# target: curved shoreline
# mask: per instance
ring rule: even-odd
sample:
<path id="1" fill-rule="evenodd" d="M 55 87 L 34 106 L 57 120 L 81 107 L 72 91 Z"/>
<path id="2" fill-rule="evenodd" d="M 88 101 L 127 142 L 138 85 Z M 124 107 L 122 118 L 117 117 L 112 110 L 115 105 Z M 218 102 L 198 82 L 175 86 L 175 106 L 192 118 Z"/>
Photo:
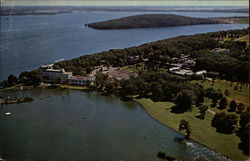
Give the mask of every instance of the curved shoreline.
<path id="1" fill-rule="evenodd" d="M 184 134 L 164 123 L 159 120 L 151 114 L 143 104 L 133 99 L 130 101 L 132 101 L 140 105 L 152 119 L 165 126 L 184 136 Z M 220 152 L 210 147 L 195 139 L 191 137 L 190 136 L 190 140 L 192 140 L 192 141 L 202 145 L 207 148 L 221 156 L 225 159 L 227 159 L 229 161 L 234 161 L 228 157 L 229 156 L 224 155 Z M 77 88 L 63 87 L 58 87 L 64 90 L 66 89 L 75 90 L 86 91 L 86 89 Z M 13 90 L 12 87 L 11 89 L 7 89 L 9 90 Z M 38 88 L 36 87 L 30 87 L 33 88 Z M 80 86 L 75 86 L 78 87 Z M 85 86 L 84 88 L 86 88 Z M 30 90 L 29 88 L 28 90 Z M 94 89 L 93 91 L 95 91 Z M 242 161 L 244 161 L 243 159 Z"/>
<path id="2" fill-rule="evenodd" d="M 185 135 L 175 129 L 171 127 L 166 124 L 165 124 L 153 116 L 147 109 L 143 104 L 133 99 L 132 101 L 133 101 L 141 106 L 148 114 L 148 115 L 156 121 L 165 126 L 171 129 L 172 130 L 173 130 L 178 133 L 182 135 Z M 226 159 L 230 161 L 232 161 L 230 158 L 225 155 L 224 155 L 220 152 L 206 145 L 195 139 L 191 137 L 190 136 L 190 140 L 191 140 L 204 146 L 213 151 L 217 153 Z"/>

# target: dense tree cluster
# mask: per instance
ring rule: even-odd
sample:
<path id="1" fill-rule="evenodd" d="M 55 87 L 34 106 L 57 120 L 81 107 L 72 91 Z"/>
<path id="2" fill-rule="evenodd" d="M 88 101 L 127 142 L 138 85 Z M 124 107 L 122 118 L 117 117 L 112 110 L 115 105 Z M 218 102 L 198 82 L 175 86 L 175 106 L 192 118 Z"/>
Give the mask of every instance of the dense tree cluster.
<path id="1" fill-rule="evenodd" d="M 87 73 L 92 70 L 96 66 L 102 65 L 118 67 L 126 65 L 132 65 L 140 62 L 145 62 L 146 70 L 149 71 L 155 71 L 155 68 L 159 67 L 163 67 L 172 57 L 178 57 L 182 54 L 187 54 L 192 53 L 197 50 L 205 48 L 213 49 L 216 45 L 217 41 L 207 35 L 203 34 L 204 35 L 188 36 L 183 36 L 166 40 L 163 40 L 155 42 L 142 45 L 137 47 L 133 47 L 124 49 L 114 49 L 107 51 L 91 55 L 86 55 L 70 60 L 59 62 L 54 66 L 58 68 L 63 68 L 68 71 L 73 71 L 73 74 L 83 74 Z M 139 60 L 134 60 L 132 56 L 139 56 Z M 146 58 L 149 61 L 145 61 Z"/>
<path id="2" fill-rule="evenodd" d="M 16 76 L 12 75 L 12 74 L 8 76 L 8 79 L 1 82 L 0 83 L 0 87 L 3 88 L 9 87 L 14 85 L 22 83 L 23 85 L 32 86 L 36 86 L 40 84 L 42 80 L 42 77 L 40 72 L 36 70 L 34 70 L 29 72 L 27 71 L 23 72 L 19 75 L 18 79 Z"/>
<path id="3" fill-rule="evenodd" d="M 250 150 L 249 146 L 250 142 L 249 137 L 250 139 L 250 112 L 248 111 L 246 112 L 245 112 L 241 114 L 239 124 L 240 122 L 240 128 L 237 133 L 238 137 L 239 136 L 241 141 L 239 145 L 240 149 L 242 149 L 244 153 L 244 154 L 249 155 L 250 155 Z"/>
<path id="4" fill-rule="evenodd" d="M 224 112 L 219 112 L 221 113 L 216 113 L 213 118 L 211 122 L 212 126 L 216 128 L 218 132 L 230 134 L 230 133 L 234 132 L 235 128 L 235 127 L 237 124 L 238 120 L 236 115 L 234 114 L 227 114 Z"/>
<path id="5" fill-rule="evenodd" d="M 191 99 L 190 105 L 191 104 L 196 101 L 201 101 L 198 99 L 203 91 L 202 87 L 198 85 L 194 85 L 188 82 L 185 78 L 167 73 L 157 72 L 148 72 L 144 73 L 140 73 L 138 77 L 132 77 L 127 80 L 119 80 L 112 78 L 108 78 L 108 76 L 99 72 L 96 76 L 96 79 L 94 84 L 92 87 L 105 94 L 114 94 L 119 96 L 123 98 L 128 98 L 131 96 L 136 95 L 140 98 L 143 97 L 150 98 L 154 101 L 170 101 L 174 102 L 177 95 L 181 90 L 188 90 L 193 95 L 190 95 Z M 191 110 L 190 108 L 187 109 Z"/>
<path id="6" fill-rule="evenodd" d="M 181 90 L 177 95 L 175 102 L 177 111 L 192 111 L 193 103 L 193 95 L 192 91 L 188 90 Z"/>
<path id="7" fill-rule="evenodd" d="M 218 38 L 228 38 L 226 37 L 233 38 L 239 38 L 240 36 L 248 34 L 248 32 L 249 28 L 247 29 L 237 30 L 233 30 L 221 31 L 217 32 L 209 33 L 211 37 Z"/>
<path id="8" fill-rule="evenodd" d="M 228 98 L 224 97 L 220 100 L 219 105 L 219 107 L 217 108 L 221 109 L 225 109 L 227 107 L 228 103 L 227 104 L 227 99 Z"/>
<path id="9" fill-rule="evenodd" d="M 197 58 L 196 63 L 196 67 L 195 65 L 196 70 L 201 70 L 205 69 L 209 71 L 215 71 L 219 72 L 224 79 L 226 79 L 234 81 L 243 81 L 247 82 L 248 78 L 248 74 L 247 76 L 249 65 L 248 67 L 248 63 L 247 52 L 242 52 L 246 54 L 242 57 L 241 58 L 245 57 L 244 60 L 238 60 L 237 58 L 230 56 L 232 55 L 214 54 L 204 55 L 200 57 Z"/>
<path id="10" fill-rule="evenodd" d="M 121 29 L 140 28 L 144 28 L 161 27 L 176 26 L 187 25 L 208 24 L 213 24 L 218 23 L 220 22 L 211 19 L 201 18 L 197 18 L 182 16 L 170 14 L 146 14 L 142 15 L 138 15 L 125 17 L 101 22 L 86 24 L 86 26 L 97 29 Z"/>
<path id="11" fill-rule="evenodd" d="M 172 57 L 180 57 L 181 54 L 188 54 L 197 59 L 196 62 L 195 70 L 206 70 L 220 73 L 219 77 L 230 80 L 247 82 L 248 80 L 248 62 L 248 57 L 249 47 L 246 47 L 246 42 L 234 41 L 226 41 L 222 44 L 217 40 L 215 35 L 223 35 L 223 32 L 213 32 L 215 33 L 204 34 L 200 34 L 189 36 L 181 36 L 174 38 L 158 41 L 141 45 L 140 46 L 123 49 L 113 49 L 95 54 L 91 55 L 86 55 L 70 60 L 59 62 L 54 66 L 58 68 L 63 68 L 67 71 L 72 71 L 76 75 L 83 75 L 93 70 L 95 66 L 104 65 L 108 66 L 111 65 L 115 67 L 119 67 L 127 65 L 131 65 L 141 63 L 145 64 L 144 71 L 153 71 L 157 72 L 159 68 L 167 68 L 166 63 L 171 61 Z M 211 50 L 218 47 L 230 49 L 228 53 L 212 53 Z M 249 30 L 243 29 L 245 30 L 236 30 L 226 31 L 227 34 L 238 32 L 241 35 L 247 34 Z M 138 59 L 135 59 L 134 56 L 138 56 Z"/>

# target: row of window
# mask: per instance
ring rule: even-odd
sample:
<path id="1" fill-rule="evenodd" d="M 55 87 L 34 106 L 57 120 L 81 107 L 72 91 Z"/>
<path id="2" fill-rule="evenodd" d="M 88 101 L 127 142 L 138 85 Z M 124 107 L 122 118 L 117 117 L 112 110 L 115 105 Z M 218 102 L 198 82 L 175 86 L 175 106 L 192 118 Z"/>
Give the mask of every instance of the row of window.
<path id="1" fill-rule="evenodd" d="M 85 83 L 87 81 L 83 80 L 70 80 L 70 82 L 76 82 L 77 84 L 77 82 L 81 83 L 81 82 Z"/>

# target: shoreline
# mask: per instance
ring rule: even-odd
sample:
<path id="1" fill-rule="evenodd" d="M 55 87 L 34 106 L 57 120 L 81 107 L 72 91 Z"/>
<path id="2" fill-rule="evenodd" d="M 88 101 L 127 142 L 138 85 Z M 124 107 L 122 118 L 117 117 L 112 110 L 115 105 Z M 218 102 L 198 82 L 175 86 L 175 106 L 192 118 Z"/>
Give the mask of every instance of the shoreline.
<path id="1" fill-rule="evenodd" d="M 134 99 L 130 100 L 139 105 L 140 105 L 151 118 L 164 126 L 184 136 L 185 136 L 185 135 L 172 127 L 162 122 L 152 115 L 143 104 L 139 102 Z M 190 140 L 197 143 L 202 145 L 207 148 L 221 156 L 225 159 L 229 161 L 234 161 L 229 158 L 229 157 L 214 149 L 199 141 L 191 137 L 188 139 Z M 86 86 L 79 86 L 65 85 L 61 85 L 56 89 L 64 89 L 64 90 L 68 89 L 72 90 L 87 91 L 89 88 Z M 30 90 L 36 88 L 44 88 L 44 86 L 41 86 L 37 87 L 31 87 L 25 90 Z M 12 89 L 7 89 L 9 90 L 13 90 L 16 88 L 10 88 Z M 96 91 L 96 92 L 100 93 L 97 91 Z M 45 89 L 47 89 L 46 87 Z"/>
<path id="2" fill-rule="evenodd" d="M 132 101 L 140 105 L 147 113 L 150 117 L 161 124 L 182 135 L 184 135 L 184 134 L 173 128 L 168 125 L 163 123 L 163 122 L 160 121 L 156 118 L 146 109 L 144 105 L 137 101 L 133 99 Z M 189 139 L 204 146 L 213 151 L 217 153 L 221 156 L 230 161 L 232 161 L 228 156 L 224 155 L 220 152 L 206 145 L 195 139 L 191 137 Z"/>

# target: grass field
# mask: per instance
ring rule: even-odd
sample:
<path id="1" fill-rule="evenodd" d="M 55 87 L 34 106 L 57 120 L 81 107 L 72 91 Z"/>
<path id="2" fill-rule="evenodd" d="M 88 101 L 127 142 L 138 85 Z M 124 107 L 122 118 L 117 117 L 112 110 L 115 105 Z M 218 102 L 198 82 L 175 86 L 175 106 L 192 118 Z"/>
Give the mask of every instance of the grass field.
<path id="1" fill-rule="evenodd" d="M 233 84 L 230 82 L 219 80 L 215 80 L 214 82 L 208 81 L 203 81 L 205 82 L 199 81 L 193 81 L 193 83 L 198 83 L 202 85 L 203 85 L 204 88 L 208 88 L 211 87 L 215 89 L 220 89 L 224 94 L 224 92 L 227 88 L 228 92 L 229 90 L 230 96 L 227 96 L 228 101 L 230 101 L 234 99 L 237 103 L 242 103 L 248 106 L 249 104 L 249 85 L 245 85 L 240 87 L 243 89 L 239 90 L 240 86 L 238 83 L 238 85 L 235 83 Z M 235 85 L 236 86 L 238 87 L 238 90 L 234 90 Z"/>
<path id="2" fill-rule="evenodd" d="M 191 138 L 192 138 L 213 149 L 221 153 L 229 158 L 233 160 L 246 160 L 248 157 L 244 155 L 242 151 L 238 147 L 239 142 L 240 144 L 240 139 L 234 134 L 224 134 L 216 132 L 216 129 L 211 126 L 211 121 L 213 117 L 212 113 L 207 111 L 205 119 L 201 120 L 195 117 L 199 111 L 197 107 L 194 107 L 192 112 L 188 112 L 177 114 L 171 112 L 171 107 L 175 104 L 168 102 L 153 102 L 152 100 L 143 98 L 144 99 L 134 99 L 139 103 L 144 106 L 147 112 L 153 117 L 162 123 L 176 130 L 178 130 L 179 123 L 181 119 L 185 119 L 189 121 L 192 129 Z M 220 89 L 224 92 L 225 89 L 229 89 L 228 90 L 231 95 L 227 99 L 234 99 L 245 104 L 248 104 L 248 87 L 243 87 L 241 91 L 235 91 L 233 88 L 234 84 L 231 88 L 229 82 L 217 81 L 213 83 L 213 88 Z M 220 112 L 223 111 L 216 108 L 210 108 L 211 100 L 205 97 L 205 104 L 209 105 L 209 109 L 215 112 Z M 202 82 L 198 81 L 205 87 L 210 87 L 213 82 Z"/>
<path id="3" fill-rule="evenodd" d="M 214 20 L 218 21 L 222 23 L 229 23 L 232 24 L 230 23 L 235 24 L 249 24 L 249 18 L 247 17 L 228 17 L 224 18 L 215 18 Z"/>
<path id="4" fill-rule="evenodd" d="M 246 45 L 249 45 L 249 35 L 245 35 L 243 36 L 236 40 L 242 41 L 244 41 L 248 44 Z"/>
<path id="5" fill-rule="evenodd" d="M 243 17 L 245 18 L 232 18 L 233 21 L 238 24 L 249 24 L 249 18 L 247 17 Z"/>

